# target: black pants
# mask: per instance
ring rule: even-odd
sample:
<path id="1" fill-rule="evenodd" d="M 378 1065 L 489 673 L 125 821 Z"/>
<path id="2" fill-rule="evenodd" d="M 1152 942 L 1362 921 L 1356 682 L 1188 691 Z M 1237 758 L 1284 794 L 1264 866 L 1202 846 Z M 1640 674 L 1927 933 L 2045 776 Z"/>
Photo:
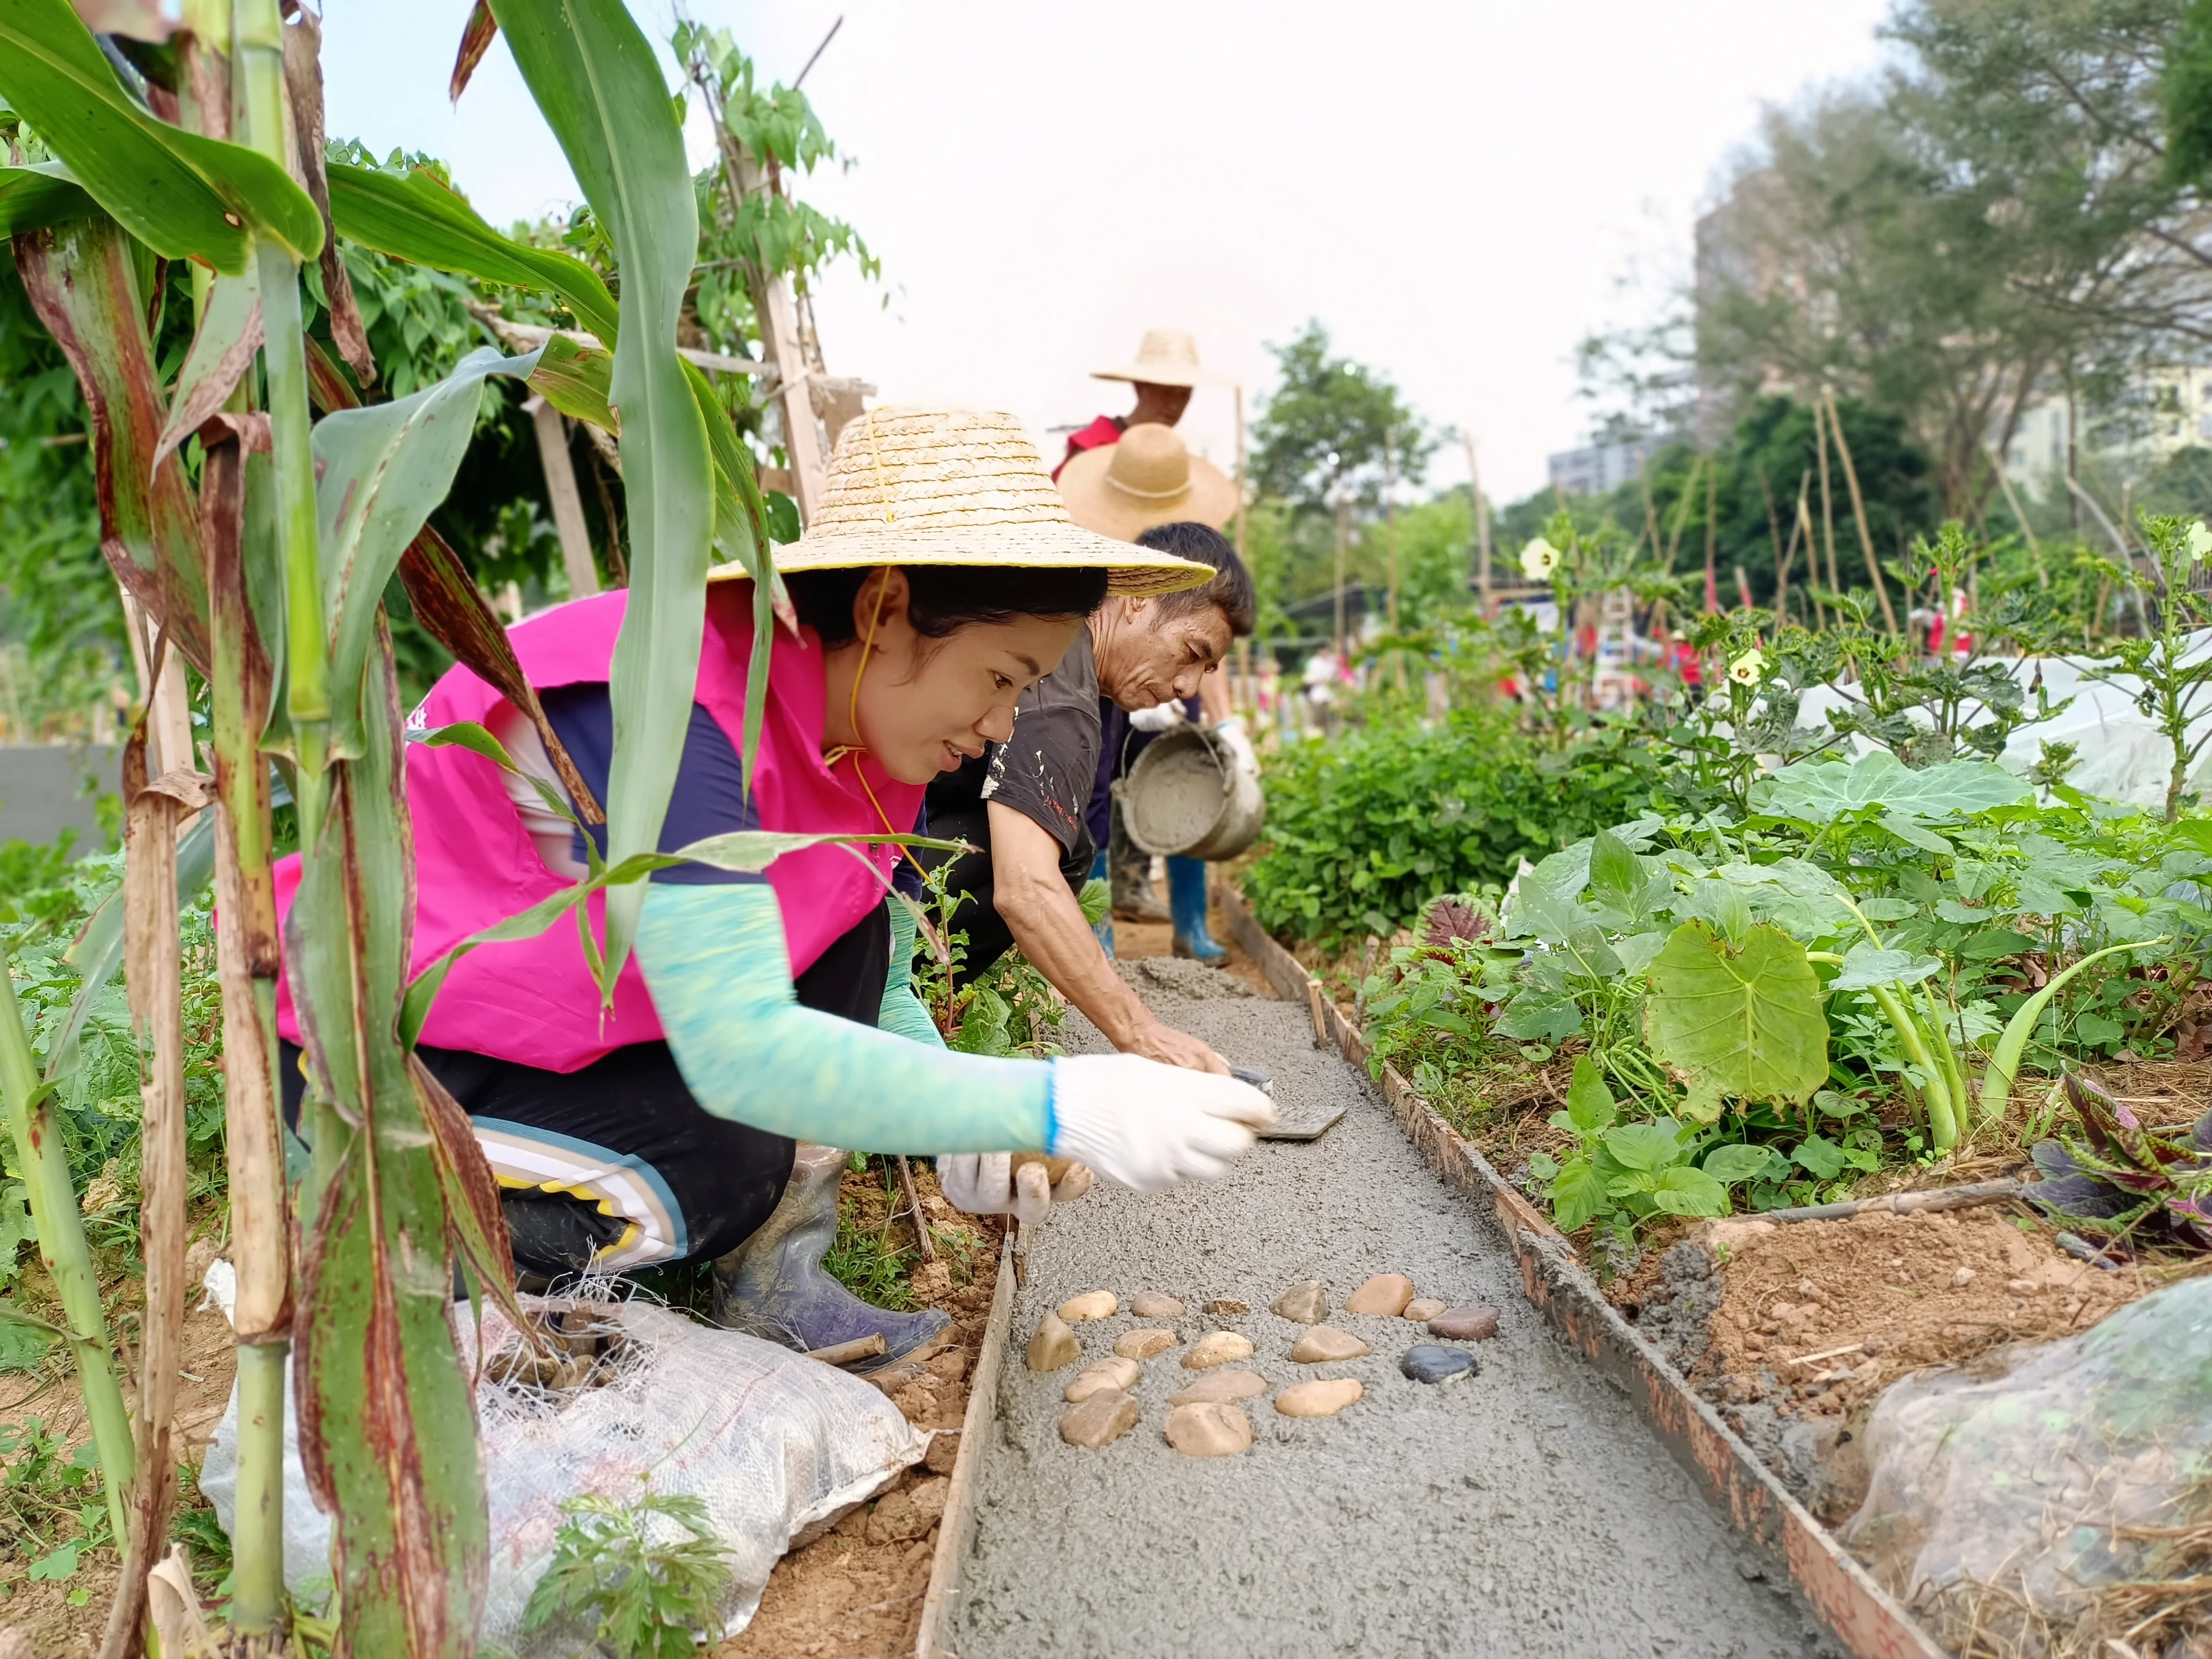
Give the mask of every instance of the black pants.
<path id="1" fill-rule="evenodd" d="M 792 1168 L 795 1141 L 708 1113 L 691 1095 L 665 1041 L 623 1046 L 576 1072 L 557 1073 L 467 1051 L 418 1045 L 417 1054 L 470 1116 L 498 1181 L 517 1267 L 550 1278 L 598 1265 L 622 1269 L 723 1255 L 752 1234 L 777 1205 Z M 872 1026 L 877 1023 L 888 968 L 889 926 L 880 908 L 833 944 L 795 982 L 801 1005 Z M 286 1118 L 296 1129 L 305 1084 L 300 1048 L 286 1042 L 281 1070 Z"/>

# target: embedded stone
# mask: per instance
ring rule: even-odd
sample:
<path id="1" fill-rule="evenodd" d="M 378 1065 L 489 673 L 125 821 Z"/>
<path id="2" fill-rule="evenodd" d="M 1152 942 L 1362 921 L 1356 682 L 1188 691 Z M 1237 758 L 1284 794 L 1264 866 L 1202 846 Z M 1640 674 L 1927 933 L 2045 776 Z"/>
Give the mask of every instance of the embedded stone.
<path id="1" fill-rule="evenodd" d="M 1299 1283 L 1285 1291 L 1271 1304 L 1271 1311 L 1284 1318 L 1303 1325 L 1316 1325 L 1328 1316 L 1328 1310 L 1326 1285 L 1321 1280 Z"/>
<path id="2" fill-rule="evenodd" d="M 1127 1391 L 1133 1388 L 1140 1374 L 1139 1365 L 1132 1359 L 1116 1357 L 1102 1360 L 1083 1370 L 1066 1385 L 1062 1395 L 1069 1403 L 1078 1403 L 1100 1392 Z"/>
<path id="3" fill-rule="evenodd" d="M 1055 1313 L 1044 1314 L 1027 1349 L 1026 1364 L 1032 1372 L 1054 1371 L 1079 1358 L 1080 1347 L 1072 1330 Z"/>
<path id="4" fill-rule="evenodd" d="M 1410 1279 L 1398 1274 L 1381 1274 L 1368 1279 L 1344 1304 L 1345 1313 L 1399 1317 L 1414 1297 L 1414 1288 Z"/>
<path id="5" fill-rule="evenodd" d="M 1253 1442 L 1253 1429 L 1244 1413 L 1234 1405 L 1219 1402 L 1202 1402 L 1176 1407 L 1170 1412 L 1165 1426 L 1166 1437 L 1172 1447 L 1183 1455 L 1194 1457 L 1215 1457 L 1238 1455 L 1249 1449 Z"/>
<path id="6" fill-rule="evenodd" d="M 1204 1403 L 1225 1403 L 1255 1397 L 1266 1392 L 1267 1383 L 1255 1373 L 1240 1370 L 1218 1370 L 1210 1371 L 1170 1396 L 1167 1403 L 1171 1407 Z"/>
<path id="7" fill-rule="evenodd" d="M 1295 1363 L 1311 1364 L 1346 1360 L 1369 1354 L 1369 1345 L 1354 1335 L 1325 1325 L 1317 1325 L 1306 1331 L 1291 1350 L 1290 1357 Z"/>
<path id="8" fill-rule="evenodd" d="M 1478 1370 L 1474 1356 L 1464 1349 L 1424 1344 L 1411 1348 L 1401 1361 L 1401 1372 L 1412 1380 L 1425 1383 L 1441 1383 L 1463 1375 L 1472 1375 Z"/>
<path id="9" fill-rule="evenodd" d="M 1249 1304 L 1243 1300 L 1233 1298 L 1214 1298 L 1206 1304 L 1206 1312 L 1217 1316 L 1232 1316 L 1249 1314 Z"/>
<path id="10" fill-rule="evenodd" d="M 1216 1331 L 1203 1338 L 1187 1351 L 1182 1362 L 1184 1368 L 1199 1370 L 1249 1358 L 1254 1352 L 1254 1346 L 1248 1339 L 1235 1332 Z"/>
<path id="11" fill-rule="evenodd" d="M 1111 1291 L 1097 1291 L 1073 1297 L 1060 1304 L 1057 1311 L 1060 1318 L 1070 1324 L 1105 1319 L 1115 1314 L 1120 1307 L 1117 1297 Z"/>
<path id="12" fill-rule="evenodd" d="M 1407 1304 L 1401 1316 L 1410 1322 L 1425 1322 L 1447 1311 L 1449 1304 L 1441 1299 L 1428 1297 L 1417 1297 Z"/>
<path id="13" fill-rule="evenodd" d="M 1150 1319 L 1170 1319 L 1182 1316 L 1186 1311 L 1185 1304 L 1177 1298 L 1160 1293 L 1145 1293 L 1135 1297 L 1131 1305 L 1131 1312 L 1137 1317 Z"/>
<path id="14" fill-rule="evenodd" d="M 1147 1360 L 1176 1346 L 1177 1339 L 1173 1332 L 1163 1329 L 1139 1329 L 1123 1333 L 1114 1344 L 1114 1353 L 1131 1361 Z"/>
<path id="15" fill-rule="evenodd" d="M 1060 1419 L 1060 1433 L 1069 1444 L 1098 1449 L 1113 1443 L 1136 1424 L 1140 1415 L 1137 1401 L 1125 1391 L 1111 1390 L 1094 1395 L 1070 1408 Z"/>
<path id="16" fill-rule="evenodd" d="M 1451 1340 L 1462 1341 L 1486 1340 L 1496 1336 L 1498 1329 L 1498 1311 L 1493 1307 L 1476 1305 L 1449 1309 L 1433 1316 L 1426 1322 L 1429 1334 Z"/>
<path id="17" fill-rule="evenodd" d="M 1364 1396 L 1364 1384 L 1357 1379 L 1342 1378 L 1310 1382 L 1292 1386 L 1278 1395 L 1274 1402 L 1277 1412 L 1286 1416 L 1304 1418 L 1331 1417 Z"/>

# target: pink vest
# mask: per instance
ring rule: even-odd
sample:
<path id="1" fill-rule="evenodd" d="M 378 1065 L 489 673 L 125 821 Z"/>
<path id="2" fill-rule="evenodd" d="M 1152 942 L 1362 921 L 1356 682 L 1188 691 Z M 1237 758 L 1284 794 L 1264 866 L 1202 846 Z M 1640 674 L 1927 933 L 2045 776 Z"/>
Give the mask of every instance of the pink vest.
<path id="1" fill-rule="evenodd" d="M 634 954 L 618 975 L 611 1008 L 604 1011 L 571 917 L 533 939 L 483 945 L 459 960 L 437 996 L 421 1041 L 563 1073 L 582 1068 L 618 1047 L 660 1038 L 662 1030 Z M 410 975 L 416 975 L 456 944 L 569 885 L 543 864 L 492 763 L 463 748 L 408 745 L 404 782 L 415 840 L 417 891 Z M 884 828 L 854 773 L 866 764 L 877 799 L 898 832 L 913 829 L 925 787 L 894 782 L 865 756 L 840 761 L 834 775 L 823 763 L 825 687 L 823 650 L 811 629 L 796 640 L 777 631 L 752 790 L 763 830 L 863 833 Z M 882 902 L 897 849 L 873 848 L 866 868 L 848 848 L 829 845 L 784 855 L 766 873 L 781 908 L 793 973 L 800 973 Z M 628 595 L 619 591 L 559 606 L 515 627 L 510 635 L 524 674 L 537 690 L 607 681 Z M 736 581 L 711 586 L 695 699 L 742 751 L 744 688 L 751 645 L 751 586 Z M 410 721 L 410 728 L 483 721 L 503 702 L 498 691 L 459 665 L 439 680 Z M 274 872 L 280 921 L 300 882 L 297 854 L 281 860 Z M 287 977 L 278 978 L 278 1027 L 288 1040 L 300 1040 Z M 603 938 L 604 895 L 587 902 Z"/>

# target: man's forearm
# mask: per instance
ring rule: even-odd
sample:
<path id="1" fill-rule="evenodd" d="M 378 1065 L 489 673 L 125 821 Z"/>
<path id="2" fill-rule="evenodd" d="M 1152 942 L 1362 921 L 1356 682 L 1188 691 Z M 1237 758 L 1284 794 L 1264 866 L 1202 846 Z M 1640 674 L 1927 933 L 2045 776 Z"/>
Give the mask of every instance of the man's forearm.
<path id="1" fill-rule="evenodd" d="M 1027 959 L 1118 1048 L 1130 1048 L 1139 1031 L 1154 1021 L 1134 992 L 1117 975 L 1058 868 L 1059 844 L 1038 825 L 1011 808 L 989 806 L 994 902 Z"/>

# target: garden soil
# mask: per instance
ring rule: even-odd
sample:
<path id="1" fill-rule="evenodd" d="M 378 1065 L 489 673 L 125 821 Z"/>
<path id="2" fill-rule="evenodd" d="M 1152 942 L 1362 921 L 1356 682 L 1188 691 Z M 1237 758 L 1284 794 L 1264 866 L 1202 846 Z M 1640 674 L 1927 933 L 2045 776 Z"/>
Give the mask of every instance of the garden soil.
<path id="1" fill-rule="evenodd" d="M 1522 1297 L 1516 1264 L 1466 1203 L 1424 1168 L 1395 1123 L 1340 1057 L 1316 1049 L 1306 1010 L 1261 996 L 1224 971 L 1201 1000 L 1149 982 L 1143 994 L 1166 1021 L 1206 1039 L 1232 1062 L 1267 1070 L 1286 1109 L 1344 1103 L 1345 1119 L 1315 1143 L 1263 1143 L 1223 1179 L 1144 1198 L 1102 1184 L 1038 1230 L 1017 1302 L 997 1429 L 980 1471 L 978 1523 L 949 1643 L 962 1659 L 1210 1654 L 1793 1655 L 1829 1651 L 1790 1595 L 1741 1546 L 1620 1393 L 1561 1343 Z M 1143 1367 L 1138 1426 L 1101 1451 L 1068 1446 L 1057 1433 L 1070 1368 L 1038 1376 L 1022 1364 L 1022 1349 L 1042 1314 L 1069 1297 L 1096 1290 L 1177 1296 L 1190 1311 L 1168 1322 L 1120 1316 L 1074 1328 L 1087 1362 L 1137 1325 L 1171 1324 L 1180 1345 Z M 1264 1397 L 1248 1402 L 1255 1442 L 1243 1455 L 1201 1461 L 1178 1455 L 1164 1439 L 1166 1397 L 1194 1378 L 1177 1361 L 1189 1343 L 1216 1328 L 1245 1334 L 1270 1391 L 1318 1377 L 1358 1377 L 1366 1394 L 1334 1419 L 1288 1419 Z M 1341 1313 L 1343 1299 L 1370 1274 L 1405 1273 L 1420 1295 L 1497 1308 L 1501 1334 L 1476 1346 L 1480 1374 L 1432 1388 L 1407 1380 L 1398 1362 L 1426 1333 L 1407 1321 Z M 1294 1365 L 1286 1356 L 1301 1328 L 1266 1310 L 1284 1289 L 1310 1278 L 1328 1283 L 1333 1324 L 1366 1340 L 1369 1356 L 1331 1365 Z M 1073 1014 L 1062 1033 L 1078 1051 L 1103 1047 Z M 1202 1310 L 1211 1298 L 1241 1299 L 1255 1311 L 1214 1318 Z"/>

